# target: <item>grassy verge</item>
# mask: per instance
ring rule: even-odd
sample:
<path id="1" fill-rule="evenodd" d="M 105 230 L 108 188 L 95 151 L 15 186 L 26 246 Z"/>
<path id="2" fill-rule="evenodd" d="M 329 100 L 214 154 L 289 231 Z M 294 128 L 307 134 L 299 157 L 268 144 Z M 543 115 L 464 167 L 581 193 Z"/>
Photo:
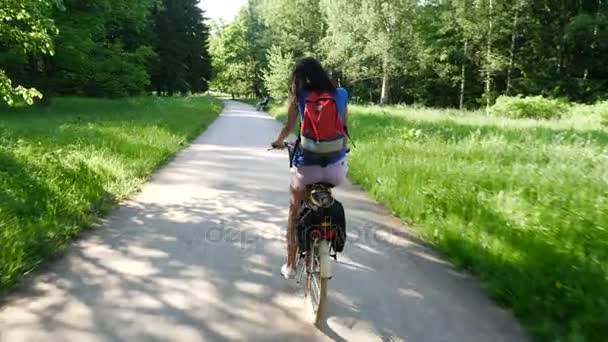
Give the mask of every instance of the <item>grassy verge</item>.
<path id="1" fill-rule="evenodd" d="M 147 97 L 121 100 L 104 100 L 73 98 L 55 99 L 50 107 L 43 109 L 29 107 L 14 110 L 0 109 L 0 291 L 6 289 L 45 260 L 59 253 L 72 238 L 110 208 L 118 200 L 124 198 L 137 189 L 157 167 L 182 148 L 214 119 L 221 109 L 221 102 L 205 97 L 171 98 Z"/>
<path id="2" fill-rule="evenodd" d="M 363 107 L 352 106 L 350 128 L 357 145 L 350 157 L 350 177 L 404 220 L 413 224 L 418 235 L 444 252 L 458 265 L 477 275 L 492 296 L 501 303 L 510 307 L 539 341 L 600 341 L 608 339 L 608 131 L 601 126 L 599 117 L 592 115 L 571 115 L 559 121 L 518 120 L 427 109 Z M 272 112 L 280 118 L 286 108 L 274 107 Z"/>

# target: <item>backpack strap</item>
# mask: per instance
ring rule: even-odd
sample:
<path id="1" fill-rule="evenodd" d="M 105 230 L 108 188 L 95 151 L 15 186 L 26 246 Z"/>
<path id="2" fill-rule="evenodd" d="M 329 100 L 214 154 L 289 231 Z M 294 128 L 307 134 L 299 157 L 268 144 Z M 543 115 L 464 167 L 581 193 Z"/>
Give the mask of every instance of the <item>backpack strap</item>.
<path id="1" fill-rule="evenodd" d="M 301 137 L 299 134 L 298 137 L 296 141 L 294 146 L 293 151 L 290 157 L 290 169 L 292 168 L 294 163 L 295 157 L 296 154 L 301 142 Z"/>
<path id="2" fill-rule="evenodd" d="M 346 125 L 344 125 L 344 130 L 348 139 L 353 145 L 354 148 L 356 148 L 356 146 L 353 140 L 349 134 L 348 129 Z"/>

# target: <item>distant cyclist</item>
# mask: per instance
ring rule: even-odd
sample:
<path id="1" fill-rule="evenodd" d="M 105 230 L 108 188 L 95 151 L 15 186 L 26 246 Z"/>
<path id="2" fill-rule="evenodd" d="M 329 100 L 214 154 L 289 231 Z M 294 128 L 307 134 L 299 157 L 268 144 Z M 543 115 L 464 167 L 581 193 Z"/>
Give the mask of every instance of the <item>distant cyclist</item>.
<path id="1" fill-rule="evenodd" d="M 295 223 L 301 203 L 306 195 L 306 185 L 322 182 L 332 184 L 336 186 L 342 183 L 346 176 L 348 168 L 346 158 L 346 137 L 348 117 L 347 105 L 348 101 L 348 92 L 343 88 L 336 88 L 327 73 L 318 61 L 310 56 L 300 60 L 292 71 L 287 123 L 271 146 L 275 148 L 284 148 L 283 142 L 292 132 L 296 123 L 298 114 L 301 121 L 300 132 L 293 160 L 293 166 L 291 170 L 290 201 L 287 235 L 287 262 L 281 267 L 281 274 L 286 278 L 293 278 L 295 274 L 296 251 L 297 249 L 296 240 Z"/>

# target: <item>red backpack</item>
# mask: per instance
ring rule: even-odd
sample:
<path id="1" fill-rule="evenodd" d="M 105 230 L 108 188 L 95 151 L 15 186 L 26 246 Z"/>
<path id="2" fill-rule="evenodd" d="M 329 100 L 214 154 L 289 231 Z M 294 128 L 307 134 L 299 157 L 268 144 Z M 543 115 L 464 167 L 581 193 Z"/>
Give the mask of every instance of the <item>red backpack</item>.
<path id="1" fill-rule="evenodd" d="M 336 102 L 332 94 L 328 92 L 312 92 L 305 98 L 305 103 L 304 112 L 302 118 L 300 133 L 300 143 L 306 159 L 319 161 L 322 164 L 328 160 L 339 155 L 342 151 L 345 145 L 346 134 L 344 125 L 342 119 L 339 114 Z"/>

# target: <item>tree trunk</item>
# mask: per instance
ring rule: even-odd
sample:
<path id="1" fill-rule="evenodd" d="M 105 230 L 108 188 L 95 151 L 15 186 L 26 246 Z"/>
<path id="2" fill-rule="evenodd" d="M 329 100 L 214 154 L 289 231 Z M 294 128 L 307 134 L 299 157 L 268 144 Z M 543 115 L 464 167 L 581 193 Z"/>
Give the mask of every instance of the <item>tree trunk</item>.
<path id="1" fill-rule="evenodd" d="M 383 105 L 384 105 L 388 103 L 388 74 L 385 72 L 384 72 L 382 80 L 382 86 L 380 104 Z"/>
<path id="2" fill-rule="evenodd" d="M 597 0 L 598 6 L 596 14 L 596 22 L 594 27 L 593 36 L 593 40 L 591 46 L 591 50 L 592 54 L 596 47 L 596 43 L 598 32 L 598 23 L 601 13 L 602 0 Z M 583 79 L 587 80 L 589 72 L 588 65 L 585 69 Z"/>
<path id="3" fill-rule="evenodd" d="M 490 105 L 491 101 L 490 96 L 492 82 L 491 75 L 492 77 L 491 66 L 491 50 L 493 22 L 492 23 L 493 5 L 493 0 L 489 0 L 488 31 L 487 44 L 486 67 L 485 87 L 486 99 L 486 114 L 489 115 L 490 113 Z"/>
<path id="4" fill-rule="evenodd" d="M 561 43 L 559 46 L 558 44 L 557 59 L 556 71 L 558 75 L 561 74 L 562 58 L 562 54 Z"/>
<path id="5" fill-rule="evenodd" d="M 468 41 L 469 40 L 465 39 L 464 44 L 463 54 L 463 58 L 461 70 L 461 74 L 460 95 L 459 108 L 462 112 L 464 109 L 464 95 L 466 79 L 466 59 L 468 47 Z"/>
<path id="6" fill-rule="evenodd" d="M 383 105 L 388 104 L 389 100 L 389 76 L 390 78 L 388 67 L 388 59 L 385 55 L 383 63 L 383 69 L 382 86 L 380 104 Z"/>
<path id="7" fill-rule="evenodd" d="M 511 38 L 510 57 L 508 69 L 507 73 L 507 77 L 506 94 L 509 95 L 511 91 L 512 83 L 512 73 L 514 65 L 515 46 L 517 29 L 519 10 L 518 4 L 516 2 L 515 7 L 515 11 L 513 19 L 512 34 Z"/>

